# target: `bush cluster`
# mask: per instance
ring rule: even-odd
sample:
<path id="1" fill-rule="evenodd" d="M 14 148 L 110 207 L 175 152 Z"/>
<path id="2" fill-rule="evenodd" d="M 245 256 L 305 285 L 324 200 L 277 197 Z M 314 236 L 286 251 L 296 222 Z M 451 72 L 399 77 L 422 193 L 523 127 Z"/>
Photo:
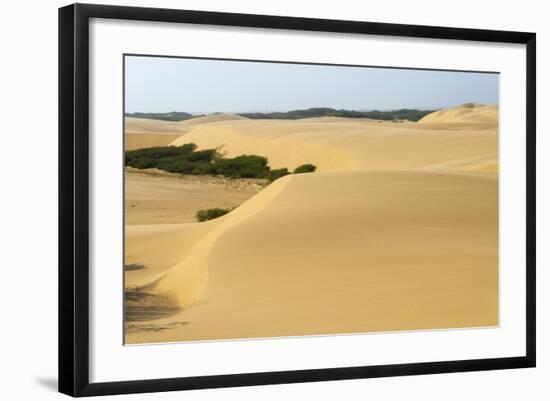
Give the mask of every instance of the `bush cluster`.
<path id="1" fill-rule="evenodd" d="M 209 208 L 211 209 L 207 209 L 199 210 L 196 214 L 196 219 L 200 222 L 211 220 L 222 216 L 230 212 L 231 210 L 232 209 L 213 208 Z"/>
<path id="2" fill-rule="evenodd" d="M 294 170 L 294 174 L 305 173 L 313 172 L 316 170 L 316 166 L 312 164 L 304 164 L 299 166 Z"/>
<path id="3" fill-rule="evenodd" d="M 276 169 L 272 170 L 269 166 L 267 158 L 256 155 L 242 155 L 232 158 L 225 158 L 215 149 L 197 150 L 197 144 L 190 143 L 179 146 L 155 147 L 131 150 L 125 152 L 125 165 L 139 169 L 155 168 L 172 173 L 195 175 L 221 175 L 231 178 L 261 178 L 273 181 L 290 173 L 287 168 Z M 299 167 L 293 172 L 297 173 L 315 171 L 315 166 L 307 164 Z"/>
<path id="4" fill-rule="evenodd" d="M 220 174 L 232 178 L 265 178 L 269 175 L 270 169 L 268 165 L 267 158 L 255 155 L 243 155 L 232 158 L 219 158 L 214 166 L 215 174 Z"/>
<path id="5" fill-rule="evenodd" d="M 290 174 L 289 170 L 286 168 L 282 168 L 280 169 L 275 169 L 270 171 L 267 177 L 270 182 L 274 181 L 279 178 L 287 175 Z"/>

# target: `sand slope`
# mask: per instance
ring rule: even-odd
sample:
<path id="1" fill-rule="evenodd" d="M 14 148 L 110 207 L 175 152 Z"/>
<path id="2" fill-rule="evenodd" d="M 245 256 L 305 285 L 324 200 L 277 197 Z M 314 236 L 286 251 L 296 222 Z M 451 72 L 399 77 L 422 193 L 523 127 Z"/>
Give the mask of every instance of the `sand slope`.
<path id="1" fill-rule="evenodd" d="M 237 120 L 246 120 L 246 118 L 230 114 L 221 113 L 199 117 L 177 122 L 141 118 L 125 117 L 125 150 L 129 150 L 148 147 L 159 146 L 166 146 L 196 126 L 213 122 Z"/>
<path id="2" fill-rule="evenodd" d="M 305 124 L 297 122 L 263 121 L 256 120 L 237 124 L 211 124 L 194 129 L 186 135 L 170 143 L 175 146 L 191 142 L 196 143 L 201 148 L 220 148 L 220 151 L 228 157 L 233 157 L 243 154 L 257 154 L 266 156 L 272 168 L 286 167 L 293 169 L 299 165 L 308 162 L 313 162 L 318 166 L 319 171 L 328 170 L 339 170 L 352 168 L 353 161 L 350 156 L 336 149 L 314 141 L 305 142 L 295 130 L 295 126 Z M 309 127 L 310 132 L 316 132 Z M 323 126 L 319 122 L 317 126 Z"/>
<path id="3" fill-rule="evenodd" d="M 494 122 L 446 122 L 441 118 L 434 122 L 398 123 L 357 120 L 324 122 L 256 120 L 216 122 L 198 126 L 173 143 L 195 142 L 201 147 L 221 147 L 230 155 L 246 153 L 266 154 L 274 168 L 312 162 L 319 166 L 319 172 L 280 178 L 227 215 L 207 223 L 134 226 L 126 227 L 126 300 L 126 342 L 133 343 L 417 329 L 498 325 L 498 125 Z"/>
<path id="4" fill-rule="evenodd" d="M 472 104 L 466 104 L 455 108 L 445 109 L 432 113 L 426 116 L 419 121 L 421 123 L 479 123 L 498 124 L 498 108 L 495 106 Z"/>
<path id="5" fill-rule="evenodd" d="M 498 296 L 497 263 L 498 251 L 497 210 L 498 182 L 494 177 L 426 172 L 358 172 L 354 173 L 326 173 L 283 178 L 222 220 L 181 228 L 168 237 L 148 245 L 141 241 L 140 250 L 150 258 L 155 251 L 159 258 L 146 260 L 146 268 L 157 269 L 156 264 L 171 255 L 169 264 L 181 258 L 150 291 L 186 309 L 166 319 L 159 319 L 158 324 L 184 320 L 188 323 L 163 334 L 138 331 L 128 335 L 127 342 L 138 342 L 290 335 L 448 327 L 497 325 Z M 188 231 L 197 227 L 209 229 L 200 242 Z"/>
<path id="6" fill-rule="evenodd" d="M 270 120 L 252 120 L 210 124 L 196 128 L 171 143 L 177 145 L 192 142 L 203 148 L 220 148 L 230 157 L 250 153 L 266 155 L 272 168 L 286 167 L 293 169 L 302 163 L 314 163 L 320 171 L 355 170 L 399 170 L 435 168 L 452 171 L 467 171 L 496 172 L 498 168 L 498 128 L 497 124 L 475 123 L 409 123 L 377 122 L 370 120 L 348 119 L 344 121 L 322 122 L 304 120 L 292 121 Z"/>

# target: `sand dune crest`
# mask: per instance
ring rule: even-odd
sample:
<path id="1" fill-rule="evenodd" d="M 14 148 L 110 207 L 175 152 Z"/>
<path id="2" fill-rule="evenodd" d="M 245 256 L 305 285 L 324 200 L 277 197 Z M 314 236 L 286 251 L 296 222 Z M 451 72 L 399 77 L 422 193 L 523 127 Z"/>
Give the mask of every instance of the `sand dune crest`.
<path id="1" fill-rule="evenodd" d="M 466 104 L 466 105 L 442 110 L 431 113 L 421 119 L 418 123 L 477 123 L 498 124 L 499 114 L 497 106 L 470 104 Z"/>
<path id="2" fill-rule="evenodd" d="M 142 286 L 148 292 L 171 300 L 181 308 L 187 308 L 199 299 L 205 290 L 208 280 L 208 267 L 206 262 L 210 249 L 224 231 L 248 219 L 266 207 L 282 190 L 291 177 L 283 177 L 227 215 L 208 223 L 211 228 L 192 248 L 184 259 L 180 261 L 159 278 Z"/>

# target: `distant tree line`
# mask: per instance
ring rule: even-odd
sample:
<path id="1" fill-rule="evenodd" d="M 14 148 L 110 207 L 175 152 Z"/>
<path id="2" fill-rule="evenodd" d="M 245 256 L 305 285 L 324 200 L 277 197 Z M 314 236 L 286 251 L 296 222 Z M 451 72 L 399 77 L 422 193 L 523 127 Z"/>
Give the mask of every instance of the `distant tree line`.
<path id="1" fill-rule="evenodd" d="M 175 121 L 173 122 L 181 121 L 197 117 L 200 115 L 194 115 L 189 113 L 183 112 L 154 113 L 149 113 L 135 112 L 133 113 L 125 113 L 125 116 L 128 117 L 140 118 L 149 119 L 169 121 Z"/>
<path id="2" fill-rule="evenodd" d="M 257 112 L 251 113 L 241 113 L 237 115 L 252 119 L 280 119 L 293 120 L 305 118 L 324 117 L 367 118 L 381 120 L 400 120 L 417 121 L 435 110 L 402 109 L 386 111 L 380 111 L 376 110 L 370 111 L 360 111 L 322 107 L 297 110 L 293 110 L 285 112 L 275 112 L 261 113 Z M 184 112 L 152 113 L 146 113 L 136 112 L 134 113 L 125 113 L 127 117 L 143 118 L 170 121 L 182 121 L 197 117 L 204 115 L 195 115 Z"/>
<path id="3" fill-rule="evenodd" d="M 380 111 L 376 110 L 370 111 L 360 111 L 341 109 L 337 109 L 322 107 L 313 108 L 283 112 L 257 113 L 242 113 L 238 115 L 252 119 L 289 119 L 289 120 L 306 118 L 321 117 L 335 117 L 358 118 L 367 118 L 381 120 L 402 120 L 417 121 L 433 111 L 433 110 L 402 109 L 387 111 Z"/>

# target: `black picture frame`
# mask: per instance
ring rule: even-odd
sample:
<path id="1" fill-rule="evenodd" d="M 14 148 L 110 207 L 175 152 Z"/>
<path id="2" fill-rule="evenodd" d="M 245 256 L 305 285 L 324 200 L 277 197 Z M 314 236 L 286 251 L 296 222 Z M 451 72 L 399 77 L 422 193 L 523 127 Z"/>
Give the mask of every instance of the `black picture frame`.
<path id="1" fill-rule="evenodd" d="M 536 33 L 439 27 L 258 15 L 98 5 L 74 4 L 59 9 L 59 295 L 59 391 L 72 396 L 88 396 L 181 390 L 351 379 L 534 367 L 536 363 L 536 292 L 535 284 L 536 204 L 535 157 L 536 133 Z M 525 355 L 502 358 L 427 362 L 389 365 L 252 373 L 115 382 L 90 383 L 89 376 L 89 183 L 88 175 L 89 171 L 89 100 L 89 22 L 91 18 L 98 18 L 279 29 L 426 38 L 525 44 L 526 48 L 526 206 L 526 334 Z"/>

